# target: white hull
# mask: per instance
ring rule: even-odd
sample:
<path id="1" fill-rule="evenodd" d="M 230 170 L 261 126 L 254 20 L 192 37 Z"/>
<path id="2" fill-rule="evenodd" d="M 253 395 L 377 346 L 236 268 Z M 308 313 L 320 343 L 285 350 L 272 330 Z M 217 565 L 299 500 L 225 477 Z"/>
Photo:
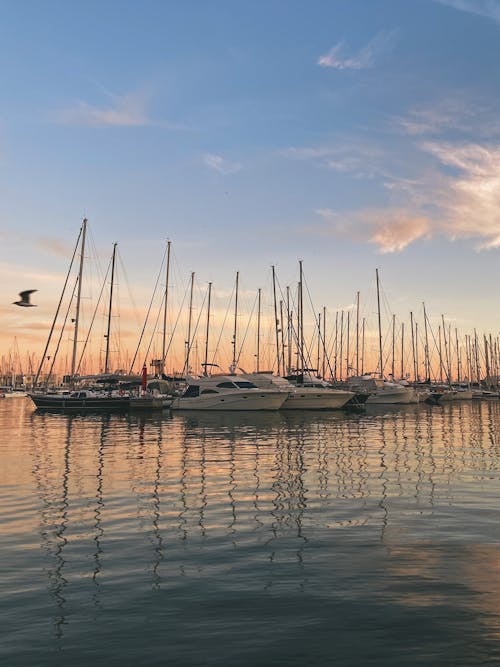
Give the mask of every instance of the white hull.
<path id="1" fill-rule="evenodd" d="M 239 390 L 232 392 L 226 392 L 218 394 L 208 394 L 192 397 L 181 397 L 175 398 L 170 406 L 172 410 L 207 410 L 230 411 L 275 411 L 280 409 L 287 395 L 280 391 L 274 391 L 250 389 L 245 391 Z"/>
<path id="2" fill-rule="evenodd" d="M 412 389 L 401 387 L 402 391 L 396 390 L 389 390 L 381 389 L 370 395 L 366 402 L 366 403 L 371 405 L 388 404 L 405 404 L 418 403 L 419 399 L 416 392 Z"/>
<path id="3" fill-rule="evenodd" d="M 296 388 L 291 391 L 283 404 L 282 409 L 287 410 L 293 409 L 312 410 L 340 409 L 354 396 L 354 392 L 330 389 L 323 390 L 314 388 L 306 388 Z"/>

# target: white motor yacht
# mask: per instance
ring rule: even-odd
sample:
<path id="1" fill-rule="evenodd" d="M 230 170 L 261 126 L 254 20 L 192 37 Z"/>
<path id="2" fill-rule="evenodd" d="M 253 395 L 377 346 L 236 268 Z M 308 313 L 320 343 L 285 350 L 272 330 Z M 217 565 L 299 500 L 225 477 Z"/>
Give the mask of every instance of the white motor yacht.
<path id="1" fill-rule="evenodd" d="M 218 375 L 211 376 L 193 377 L 187 377 L 187 387 L 183 394 L 173 400 L 171 406 L 171 410 L 246 410 L 262 410 L 267 411 L 280 409 L 287 398 L 287 394 L 277 388 L 262 388 L 242 376 Z"/>
<path id="2" fill-rule="evenodd" d="M 334 388 L 322 379 L 314 377 L 306 373 L 301 376 L 302 382 L 295 384 L 282 377 L 274 375 L 270 371 L 247 374 L 242 376 L 254 383 L 261 388 L 277 388 L 287 396 L 281 408 L 286 410 L 293 409 L 340 409 L 354 396 L 354 392 Z"/>
<path id="3" fill-rule="evenodd" d="M 412 387 L 403 385 L 397 382 L 390 381 L 369 375 L 363 375 L 350 378 L 349 383 L 350 388 L 357 391 L 368 391 L 370 394 L 366 402 L 367 405 L 380 404 L 403 404 L 418 403 L 418 394 Z"/>

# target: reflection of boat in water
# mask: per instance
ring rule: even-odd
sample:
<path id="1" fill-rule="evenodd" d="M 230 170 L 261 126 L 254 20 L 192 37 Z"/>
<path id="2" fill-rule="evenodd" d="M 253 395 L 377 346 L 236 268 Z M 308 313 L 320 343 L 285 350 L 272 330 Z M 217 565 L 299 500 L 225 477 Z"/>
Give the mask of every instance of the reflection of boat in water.
<path id="1" fill-rule="evenodd" d="M 217 375 L 206 377 L 188 377 L 188 385 L 183 395 L 174 399 L 171 406 L 172 410 L 220 410 L 224 411 L 231 410 L 262 410 L 267 411 L 278 410 L 287 398 L 287 394 L 278 389 L 259 388 L 252 382 L 232 376 Z"/>
<path id="2" fill-rule="evenodd" d="M 66 393 L 30 393 L 29 396 L 38 409 L 53 411 L 101 412 L 124 412 L 129 410 L 130 404 L 130 398 L 124 394 L 123 396 L 94 392 L 89 390 Z"/>

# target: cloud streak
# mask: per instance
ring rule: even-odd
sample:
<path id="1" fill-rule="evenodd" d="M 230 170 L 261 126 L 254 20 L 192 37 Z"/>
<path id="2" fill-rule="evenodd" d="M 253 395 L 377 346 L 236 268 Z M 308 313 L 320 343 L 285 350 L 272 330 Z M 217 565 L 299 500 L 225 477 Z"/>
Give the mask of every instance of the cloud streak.
<path id="1" fill-rule="evenodd" d="M 440 4 L 445 5 L 457 10 L 478 15 L 485 18 L 491 19 L 500 24 L 500 4 L 495 0 L 434 0 Z"/>
<path id="2" fill-rule="evenodd" d="M 430 221 L 425 217 L 412 215 L 405 210 L 391 209 L 380 209 L 353 211 L 340 214 L 330 209 L 322 209 L 315 212 L 323 218 L 324 223 L 323 232 L 329 234 L 340 236 L 359 242 L 367 242 L 375 245 L 381 254 L 400 252 L 417 240 L 428 239 L 431 235 Z"/>
<path id="3" fill-rule="evenodd" d="M 209 153 L 203 155 L 202 158 L 204 164 L 211 169 L 216 171 L 221 174 L 228 175 L 236 173 L 242 169 L 242 165 L 237 162 L 232 162 L 219 155 Z"/>
<path id="4" fill-rule="evenodd" d="M 59 123 L 70 126 L 85 127 L 140 127 L 152 124 L 147 115 L 147 97 L 143 94 L 136 93 L 120 96 L 109 94 L 110 104 L 99 107 L 80 100 L 70 107 L 54 114 L 54 120 Z"/>
<path id="5" fill-rule="evenodd" d="M 329 52 L 319 57 L 317 64 L 323 67 L 339 70 L 360 70 L 372 68 L 375 64 L 378 57 L 393 50 L 396 42 L 398 30 L 380 32 L 361 49 L 356 53 L 349 55 L 346 53 L 346 49 L 344 41 L 339 42 L 331 48 Z"/>

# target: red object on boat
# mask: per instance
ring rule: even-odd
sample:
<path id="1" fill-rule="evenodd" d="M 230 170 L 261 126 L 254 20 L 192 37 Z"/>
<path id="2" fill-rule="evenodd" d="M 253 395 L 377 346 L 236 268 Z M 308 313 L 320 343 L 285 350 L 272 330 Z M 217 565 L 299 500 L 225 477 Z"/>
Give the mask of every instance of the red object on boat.
<path id="1" fill-rule="evenodd" d="M 142 370 L 141 388 L 142 388 L 143 391 L 146 391 L 147 387 L 147 369 L 145 364 L 144 363 Z"/>

